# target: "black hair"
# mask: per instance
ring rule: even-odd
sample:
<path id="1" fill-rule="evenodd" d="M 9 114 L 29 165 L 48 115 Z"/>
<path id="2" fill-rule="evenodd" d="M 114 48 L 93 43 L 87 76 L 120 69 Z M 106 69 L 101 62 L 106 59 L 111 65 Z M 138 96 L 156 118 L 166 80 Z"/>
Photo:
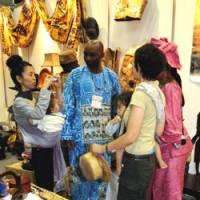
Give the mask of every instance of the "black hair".
<path id="1" fill-rule="evenodd" d="M 123 92 L 116 97 L 116 103 L 119 102 L 120 102 L 124 105 L 126 106 L 124 107 L 128 107 L 129 104 L 133 93 L 132 91 L 126 91 L 124 92 Z"/>
<path id="2" fill-rule="evenodd" d="M 19 91 L 20 89 L 21 91 L 21 86 L 17 80 L 17 76 L 22 76 L 22 74 L 24 71 L 25 67 L 29 66 L 33 66 L 31 64 L 26 61 L 23 60 L 21 56 L 17 55 L 13 55 L 11 56 L 7 59 L 6 64 L 8 67 L 10 71 L 10 75 L 15 85 L 15 87 L 14 88 Z"/>
<path id="3" fill-rule="evenodd" d="M 83 26 L 85 30 L 86 30 L 86 32 L 87 36 L 91 39 L 97 39 L 99 35 L 99 27 L 97 22 L 95 18 L 91 17 L 89 17 L 85 19 L 83 23 Z M 89 29 L 95 29 L 95 32 L 90 33 L 88 32 L 87 31 Z"/>
<path id="4" fill-rule="evenodd" d="M 167 62 L 165 56 L 159 49 L 148 43 L 137 49 L 135 53 L 135 66 L 136 70 L 140 72 L 143 78 L 147 79 L 148 80 L 156 80 L 157 76 L 166 68 Z"/>
<path id="5" fill-rule="evenodd" d="M 169 65 L 168 66 L 169 70 L 174 80 L 177 82 L 181 89 L 182 89 L 182 81 L 180 76 L 177 71 L 177 69 L 173 68 Z M 185 104 L 185 101 L 183 93 L 182 94 L 182 106 L 186 105 Z"/>

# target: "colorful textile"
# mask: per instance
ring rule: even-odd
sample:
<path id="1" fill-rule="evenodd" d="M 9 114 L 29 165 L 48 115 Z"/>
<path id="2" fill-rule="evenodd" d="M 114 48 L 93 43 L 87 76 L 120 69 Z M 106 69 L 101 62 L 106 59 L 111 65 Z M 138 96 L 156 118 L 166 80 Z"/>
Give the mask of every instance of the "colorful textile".
<path id="1" fill-rule="evenodd" d="M 99 135 L 95 135 L 89 134 L 89 140 L 86 139 L 86 131 L 84 131 L 83 125 L 86 126 L 87 125 L 82 123 L 87 121 L 85 117 L 87 115 L 88 122 L 87 124 L 90 131 L 95 127 L 95 131 L 98 126 L 97 119 L 96 110 L 91 107 L 92 97 L 94 95 L 102 97 L 102 112 L 107 113 L 106 109 L 103 111 L 104 106 L 109 108 L 109 112 L 111 116 L 110 110 L 112 98 L 119 94 L 120 90 L 118 80 L 116 74 L 106 67 L 105 66 L 101 73 L 95 74 L 90 72 L 86 66 L 84 66 L 73 70 L 69 75 L 64 87 L 64 113 L 66 117 L 63 130 L 61 136 L 61 140 L 72 140 L 75 144 L 75 148 L 69 152 L 69 155 L 71 170 L 72 186 L 71 184 L 72 194 L 72 200 L 101 200 L 105 199 L 107 184 L 100 181 L 87 181 L 81 174 L 79 166 L 79 158 L 82 154 L 86 153 L 88 148 L 88 144 L 95 143 L 102 144 L 108 142 L 111 138 L 103 138 L 103 136 L 101 141 Z M 110 156 L 105 153 L 104 158 L 110 163 Z M 102 118 L 101 123 L 106 119 L 108 123 L 108 116 L 109 115 L 105 114 L 105 119 Z M 92 124 L 92 119 L 96 119 L 94 121 Z M 102 136 L 105 135 L 101 131 Z"/>
<path id="2" fill-rule="evenodd" d="M 178 200 L 182 200 L 182 195 L 184 176 L 185 166 L 188 154 L 192 149 L 192 145 L 191 140 L 186 130 L 183 126 L 182 121 L 182 94 L 181 89 L 176 82 L 172 82 L 165 85 L 163 89 L 163 94 L 164 92 L 166 100 L 165 121 L 165 127 L 163 135 L 160 138 L 161 142 L 160 146 L 163 159 L 169 167 L 162 169 L 158 168 L 156 170 L 152 186 L 153 196 L 153 200 L 173 200 L 171 199 Z M 181 148 L 175 148 L 174 143 L 180 143 L 183 136 L 186 140 L 186 144 L 179 147 Z"/>

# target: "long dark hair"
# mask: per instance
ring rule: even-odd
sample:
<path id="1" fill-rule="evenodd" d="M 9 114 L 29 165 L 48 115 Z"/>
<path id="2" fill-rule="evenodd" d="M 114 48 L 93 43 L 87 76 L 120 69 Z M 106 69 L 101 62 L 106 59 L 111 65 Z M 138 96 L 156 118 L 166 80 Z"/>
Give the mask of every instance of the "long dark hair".
<path id="1" fill-rule="evenodd" d="M 21 86 L 17 80 L 17 76 L 22 76 L 22 74 L 24 71 L 25 67 L 29 66 L 33 66 L 31 64 L 26 61 L 23 60 L 21 56 L 17 55 L 13 55 L 11 56 L 10 56 L 6 62 L 6 64 L 8 67 L 10 71 L 10 75 L 15 85 L 16 86 L 12 89 L 15 89 L 19 91 L 21 90 Z"/>
<path id="2" fill-rule="evenodd" d="M 158 77 L 160 84 L 161 88 L 162 87 L 166 84 L 174 80 L 175 80 L 180 87 L 182 91 L 182 81 L 180 76 L 178 72 L 177 73 L 177 69 L 173 68 L 168 64 L 167 67 L 167 69 L 161 73 Z M 185 101 L 183 93 L 182 94 L 182 106 L 186 105 L 185 104 Z"/>

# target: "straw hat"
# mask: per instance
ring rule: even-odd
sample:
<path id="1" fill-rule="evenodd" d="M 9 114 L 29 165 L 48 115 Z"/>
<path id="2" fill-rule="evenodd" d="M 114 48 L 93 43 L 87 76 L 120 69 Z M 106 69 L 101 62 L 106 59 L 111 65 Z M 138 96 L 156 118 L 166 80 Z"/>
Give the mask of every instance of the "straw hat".
<path id="1" fill-rule="evenodd" d="M 67 50 L 60 54 L 59 56 L 60 62 L 60 64 L 65 64 L 72 63 L 76 61 L 77 61 L 77 59 L 76 52 L 72 49 L 67 49 Z"/>
<path id="2" fill-rule="evenodd" d="M 104 160 L 102 156 L 98 156 L 90 152 L 88 152 L 80 157 L 80 165 L 79 163 L 82 173 L 86 179 L 90 181 L 94 181 L 99 179 L 103 179 L 101 180 L 107 182 L 111 179 L 111 171 L 110 167 L 109 167 L 107 162 Z"/>

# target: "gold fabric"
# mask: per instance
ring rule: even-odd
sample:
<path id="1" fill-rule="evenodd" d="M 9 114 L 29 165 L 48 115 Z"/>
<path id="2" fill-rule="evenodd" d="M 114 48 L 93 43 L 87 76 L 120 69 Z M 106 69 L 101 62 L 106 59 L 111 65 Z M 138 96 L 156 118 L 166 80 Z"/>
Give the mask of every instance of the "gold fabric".
<path id="1" fill-rule="evenodd" d="M 77 50 L 81 39 L 81 38 L 85 37 L 83 35 L 83 30 L 81 28 L 81 5 L 80 0 L 76 0 L 76 4 L 75 4 L 76 6 L 74 12 L 74 18 L 69 35 L 66 46 L 69 48 Z"/>
<path id="2" fill-rule="evenodd" d="M 126 21 L 135 20 L 139 20 L 141 19 L 145 8 L 147 3 L 147 0 L 119 0 L 116 6 L 115 16 L 115 20 L 118 21 Z"/>
<path id="3" fill-rule="evenodd" d="M 30 5 L 26 4 L 23 5 L 19 18 L 19 20 L 17 24 L 16 25 L 12 16 L 12 12 L 8 7 L 4 7 L 0 8 L 1 19 L 0 21 L 2 22 L 0 35 L 2 42 L 2 46 L 3 52 L 9 55 L 11 55 L 12 51 L 12 48 L 15 46 L 23 48 L 28 46 L 31 42 L 33 37 L 33 33 L 35 29 L 36 24 L 38 20 L 38 17 L 36 9 L 32 1 L 31 0 Z"/>
<path id="4" fill-rule="evenodd" d="M 45 4 L 45 0 L 30 0 L 30 4 L 25 3 L 23 4 L 18 23 L 16 25 L 12 16 L 12 11 L 7 7 L 0 7 L 0 40 L 1 38 L 3 52 L 8 55 L 12 55 L 12 49 L 14 46 L 19 47 L 27 47 L 31 43 L 38 19 L 42 19 L 43 22 L 52 39 L 58 42 L 66 44 L 68 48 L 72 48 L 76 50 L 82 37 L 82 32 L 83 34 L 81 23 L 82 12 L 81 7 L 85 8 L 84 3 L 85 5 L 85 0 L 57 0 L 57 5 L 51 18 L 49 15 Z"/>
<path id="5" fill-rule="evenodd" d="M 200 52 L 200 0 L 196 0 L 195 12 L 194 23 L 193 39 L 193 44 L 192 53 L 194 54 L 198 54 L 199 56 Z"/>
<path id="6" fill-rule="evenodd" d="M 125 91 L 134 89 L 134 86 L 132 87 L 130 87 L 130 82 L 131 82 L 135 85 L 140 82 L 136 77 L 135 73 L 134 62 L 134 55 L 136 50 L 139 46 L 131 48 L 125 53 L 125 55 L 122 64 L 119 74 L 119 78 L 122 91 Z"/>

